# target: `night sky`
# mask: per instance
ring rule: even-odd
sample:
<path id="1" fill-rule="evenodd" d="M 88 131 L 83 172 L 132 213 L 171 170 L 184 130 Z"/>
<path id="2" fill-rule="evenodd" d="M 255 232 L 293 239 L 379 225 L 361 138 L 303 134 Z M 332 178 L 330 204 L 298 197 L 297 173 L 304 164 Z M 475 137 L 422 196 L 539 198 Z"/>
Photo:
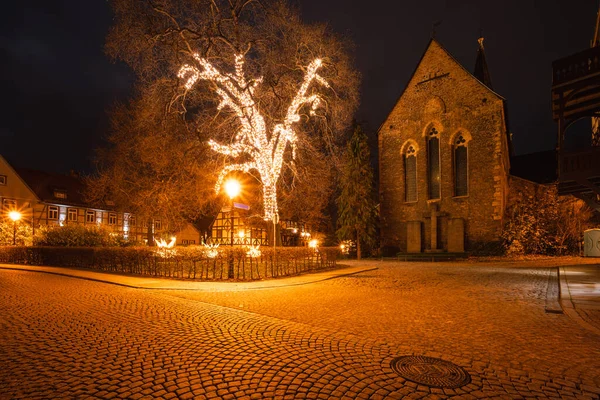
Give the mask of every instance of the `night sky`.
<path id="1" fill-rule="evenodd" d="M 508 101 L 510 128 L 516 153 L 521 154 L 550 149 L 555 146 L 556 126 L 550 117 L 551 61 L 588 48 L 595 24 L 598 2 L 594 0 L 498 1 L 399 1 L 296 0 L 306 22 L 328 22 L 336 32 L 350 36 L 356 45 L 355 54 L 356 66 L 362 75 L 361 104 L 357 117 L 374 133 L 395 104 L 429 42 L 433 22 L 441 21 L 435 38 L 470 71 L 474 68 L 479 31 L 483 29 L 487 59 L 495 91 Z M 0 91 L 3 101 L 0 113 L 0 153 L 14 165 L 58 172 L 78 171 L 90 172 L 93 150 L 101 144 L 108 128 L 107 111 L 115 100 L 125 100 L 131 91 L 132 75 L 124 64 L 111 64 L 103 52 L 104 39 L 112 18 L 108 3 L 102 0 L 9 1 L 0 16 Z"/>

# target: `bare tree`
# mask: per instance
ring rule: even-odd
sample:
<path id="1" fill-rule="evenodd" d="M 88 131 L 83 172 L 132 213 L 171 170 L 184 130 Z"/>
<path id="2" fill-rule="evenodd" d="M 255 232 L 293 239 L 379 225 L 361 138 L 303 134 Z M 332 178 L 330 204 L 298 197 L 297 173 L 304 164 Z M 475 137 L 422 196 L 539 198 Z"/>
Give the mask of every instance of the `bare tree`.
<path id="1" fill-rule="evenodd" d="M 125 61 L 137 75 L 137 100 L 159 113 L 156 118 L 150 118 L 141 111 L 134 118 L 148 118 L 148 133 L 154 146 L 171 137 L 175 143 L 163 143 L 164 149 L 156 149 L 154 165 L 170 164 L 164 158 L 174 153 L 183 155 L 179 161 L 185 165 L 184 171 L 200 168 L 201 173 L 188 179 L 202 179 L 202 196 L 195 196 L 194 206 L 204 208 L 200 203 L 215 199 L 204 190 L 215 186 L 229 172 L 241 169 L 232 166 L 246 165 L 242 170 L 263 184 L 263 198 L 281 195 L 281 215 L 293 218 L 322 218 L 322 208 L 328 203 L 320 198 L 331 193 L 331 176 L 337 166 L 340 146 L 357 104 L 358 75 L 353 67 L 348 42 L 334 35 L 325 24 L 310 25 L 302 23 L 298 13 L 281 0 L 183 0 L 179 1 L 157 0 L 112 0 L 116 21 L 107 38 L 106 51 L 113 59 Z M 268 203 L 264 211 L 259 203 L 253 206 L 265 215 L 272 215 L 279 210 Z M 139 128 L 135 138 L 130 140 L 129 148 L 145 141 Z M 184 86 L 193 75 L 198 77 L 193 90 L 188 91 Z M 176 74 L 185 63 L 189 66 L 184 79 L 179 79 Z M 115 157 L 111 154 L 109 162 L 102 161 L 104 171 L 111 170 Z M 113 133 L 112 144 L 125 139 L 122 134 Z M 314 189 L 309 193 L 301 193 L 297 188 L 308 186 Z M 178 186 L 173 184 L 171 198 L 177 197 Z M 260 160 L 269 159 L 274 170 L 267 172 L 269 166 Z M 300 205 L 314 208 L 310 211 L 292 208 Z M 207 80 L 202 74 L 210 74 L 212 78 Z M 264 131 L 255 129 L 264 123 Z M 318 111 L 314 117 L 310 111 Z"/>

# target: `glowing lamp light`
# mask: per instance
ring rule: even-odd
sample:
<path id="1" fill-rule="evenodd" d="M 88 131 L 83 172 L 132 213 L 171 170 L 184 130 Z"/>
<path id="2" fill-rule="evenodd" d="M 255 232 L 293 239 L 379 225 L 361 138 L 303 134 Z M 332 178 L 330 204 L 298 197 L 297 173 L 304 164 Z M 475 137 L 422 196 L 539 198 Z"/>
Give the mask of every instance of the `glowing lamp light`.
<path id="1" fill-rule="evenodd" d="M 245 236 L 245 231 L 243 230 L 239 230 L 238 233 L 238 237 L 243 239 Z"/>
<path id="2" fill-rule="evenodd" d="M 240 184 L 237 180 L 231 179 L 226 182 L 224 186 L 225 186 L 225 191 L 230 198 L 231 199 L 235 198 L 240 192 L 241 188 Z"/>
<path id="3" fill-rule="evenodd" d="M 312 248 L 316 249 L 318 246 L 318 240 L 314 239 L 312 240 L 310 240 L 308 244 L 309 247 Z"/>
<path id="4" fill-rule="evenodd" d="M 14 222 L 15 222 L 19 221 L 22 217 L 22 215 L 20 212 L 16 211 L 10 211 L 8 214 L 9 218 Z"/>
<path id="5" fill-rule="evenodd" d="M 20 212 L 13 210 L 8 213 L 9 218 L 13 221 L 13 245 L 16 245 L 16 238 L 17 222 L 21 219 L 22 215 Z"/>

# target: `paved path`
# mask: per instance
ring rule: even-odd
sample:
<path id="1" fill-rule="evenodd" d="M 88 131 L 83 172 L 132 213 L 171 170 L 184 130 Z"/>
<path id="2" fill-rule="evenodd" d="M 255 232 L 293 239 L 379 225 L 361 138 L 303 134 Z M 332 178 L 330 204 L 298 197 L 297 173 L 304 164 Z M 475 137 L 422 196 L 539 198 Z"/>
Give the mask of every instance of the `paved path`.
<path id="1" fill-rule="evenodd" d="M 355 266 L 378 268 L 357 274 L 300 285 L 286 285 L 258 290 L 144 290 L 55 275 L 0 268 L 0 398 L 378 398 L 600 398 L 600 336 L 565 315 L 545 312 L 550 279 L 556 267 L 495 264 L 367 262 Z M 463 367 L 472 377 L 471 383 L 455 389 L 428 387 L 402 378 L 389 367 L 393 358 L 404 355 L 420 355 L 442 358 Z"/>

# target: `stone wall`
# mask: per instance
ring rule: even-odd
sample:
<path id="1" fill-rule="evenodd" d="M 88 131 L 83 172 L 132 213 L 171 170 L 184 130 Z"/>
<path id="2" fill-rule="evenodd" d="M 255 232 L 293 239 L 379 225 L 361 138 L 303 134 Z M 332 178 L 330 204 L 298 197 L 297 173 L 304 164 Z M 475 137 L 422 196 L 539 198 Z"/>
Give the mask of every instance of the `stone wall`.
<path id="1" fill-rule="evenodd" d="M 556 190 L 556 184 L 541 184 L 511 175 L 509 178 L 509 183 L 510 187 L 509 196 L 507 202 L 507 209 L 523 201 L 527 201 L 528 198 L 551 194 L 555 194 L 558 202 L 558 196 Z"/>

